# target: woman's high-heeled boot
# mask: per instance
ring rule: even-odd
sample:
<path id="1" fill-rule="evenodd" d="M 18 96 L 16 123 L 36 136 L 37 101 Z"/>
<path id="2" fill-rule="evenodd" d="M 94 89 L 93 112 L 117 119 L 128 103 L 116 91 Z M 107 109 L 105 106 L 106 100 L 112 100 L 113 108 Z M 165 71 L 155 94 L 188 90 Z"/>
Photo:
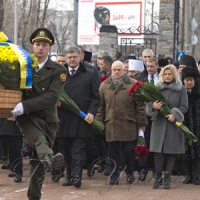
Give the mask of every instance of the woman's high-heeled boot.
<path id="1" fill-rule="evenodd" d="M 170 174 L 167 172 L 165 172 L 164 179 L 164 189 L 170 189 L 170 182 L 171 184 Z"/>
<path id="2" fill-rule="evenodd" d="M 160 180 L 162 179 L 162 172 L 155 172 L 155 181 L 153 185 L 154 190 L 155 189 L 159 188 L 160 184 Z"/>

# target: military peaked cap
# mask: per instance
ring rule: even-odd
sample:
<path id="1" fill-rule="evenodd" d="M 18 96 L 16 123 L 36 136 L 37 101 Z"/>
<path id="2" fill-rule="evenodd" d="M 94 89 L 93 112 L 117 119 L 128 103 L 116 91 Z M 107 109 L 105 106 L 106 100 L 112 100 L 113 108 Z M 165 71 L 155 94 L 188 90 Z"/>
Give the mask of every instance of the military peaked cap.
<path id="1" fill-rule="evenodd" d="M 54 37 L 53 35 L 48 29 L 44 28 L 39 28 L 35 30 L 30 37 L 30 43 L 32 44 L 36 41 L 43 41 L 47 42 L 52 46 L 54 43 Z"/>

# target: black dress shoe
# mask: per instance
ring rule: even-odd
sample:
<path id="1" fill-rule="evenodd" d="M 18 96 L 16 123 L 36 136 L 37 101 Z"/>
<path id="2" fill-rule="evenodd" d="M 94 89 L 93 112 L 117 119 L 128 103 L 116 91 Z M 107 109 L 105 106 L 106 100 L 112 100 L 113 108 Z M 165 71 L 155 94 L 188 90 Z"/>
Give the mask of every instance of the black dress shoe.
<path id="1" fill-rule="evenodd" d="M 194 177 L 193 179 L 193 183 L 196 185 L 200 185 L 200 181 L 199 177 Z"/>
<path id="2" fill-rule="evenodd" d="M 97 168 L 97 172 L 100 173 L 104 171 L 104 166 L 101 165 Z"/>
<path id="3" fill-rule="evenodd" d="M 8 177 L 14 178 L 14 182 L 22 182 L 22 177 L 23 175 L 21 171 L 21 173 L 17 173 L 13 172 L 9 174 L 8 173 Z"/>
<path id="4" fill-rule="evenodd" d="M 8 174 L 8 177 L 12 177 L 11 178 L 15 176 L 15 173 L 11 172 L 13 173 Z"/>
<path id="5" fill-rule="evenodd" d="M 94 176 L 95 172 L 94 166 L 93 168 L 89 168 L 87 171 L 87 176 L 90 177 Z"/>
<path id="6" fill-rule="evenodd" d="M 147 170 L 146 169 L 142 169 L 139 174 L 138 180 L 139 179 L 141 181 L 145 181 L 146 179 L 147 174 Z"/>
<path id="7" fill-rule="evenodd" d="M 63 182 L 62 186 L 71 186 L 72 184 L 70 179 L 67 175 L 65 182 Z"/>
<path id="8" fill-rule="evenodd" d="M 111 174 L 108 168 L 105 168 L 104 173 L 105 176 L 109 176 Z"/>
<path id="9" fill-rule="evenodd" d="M 76 187 L 81 187 L 81 177 L 77 176 L 76 176 L 72 178 L 71 181 L 72 185 L 74 185 Z"/>
<path id="10" fill-rule="evenodd" d="M 193 180 L 192 176 L 188 175 L 186 175 L 182 181 L 183 184 L 188 184 L 193 183 Z"/>
<path id="11" fill-rule="evenodd" d="M 9 169 L 10 166 L 6 164 L 3 164 L 1 167 L 1 169 Z"/>
<path id="12" fill-rule="evenodd" d="M 18 174 L 17 173 L 14 177 L 14 182 L 18 183 L 22 182 L 22 176 Z"/>
<path id="13" fill-rule="evenodd" d="M 127 182 L 128 184 L 132 184 L 134 181 L 134 175 L 127 175 Z"/>
<path id="14" fill-rule="evenodd" d="M 110 185 L 118 185 L 119 183 L 119 179 L 111 178 L 110 181 Z"/>

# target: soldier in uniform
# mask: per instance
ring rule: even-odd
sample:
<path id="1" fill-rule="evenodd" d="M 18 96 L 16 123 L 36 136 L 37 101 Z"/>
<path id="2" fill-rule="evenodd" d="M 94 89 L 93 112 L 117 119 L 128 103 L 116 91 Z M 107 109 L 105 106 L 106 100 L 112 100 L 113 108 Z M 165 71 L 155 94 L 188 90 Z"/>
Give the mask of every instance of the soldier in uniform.
<path id="1" fill-rule="evenodd" d="M 45 175 L 45 172 L 51 172 L 52 180 L 57 182 L 60 173 L 64 163 L 62 154 L 59 153 L 55 155 L 53 153 L 52 148 L 58 123 L 57 111 L 56 104 L 58 100 L 66 79 L 66 69 L 62 66 L 54 62 L 48 57 L 51 47 L 54 43 L 54 38 L 51 32 L 45 28 L 39 28 L 34 31 L 30 37 L 30 41 L 32 45 L 34 53 L 38 59 L 39 64 L 36 70 L 33 69 L 33 83 L 31 91 L 24 91 L 23 95 L 23 99 L 12 111 L 12 115 L 17 116 L 16 120 L 21 132 L 26 138 L 28 142 L 33 148 L 33 154 L 31 162 L 31 175 L 28 193 L 29 200 L 37 200 L 41 199 L 41 190 Z"/>

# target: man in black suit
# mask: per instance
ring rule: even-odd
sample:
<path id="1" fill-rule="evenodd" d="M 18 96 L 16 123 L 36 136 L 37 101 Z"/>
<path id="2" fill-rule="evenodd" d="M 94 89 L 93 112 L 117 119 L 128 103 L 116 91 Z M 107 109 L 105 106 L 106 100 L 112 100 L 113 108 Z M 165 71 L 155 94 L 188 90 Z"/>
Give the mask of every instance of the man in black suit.
<path id="1" fill-rule="evenodd" d="M 62 108 L 62 102 L 59 108 L 59 117 L 60 121 L 59 130 L 59 135 L 62 135 L 64 144 L 64 157 L 67 174 L 66 179 L 62 186 L 68 186 L 73 185 L 76 187 L 80 187 L 81 185 L 83 167 L 85 164 L 86 158 L 86 154 L 85 147 L 89 138 L 91 138 L 93 134 L 92 130 L 92 126 L 86 122 L 78 116 Z M 94 72 L 86 67 L 81 61 L 80 51 L 77 46 L 70 46 L 66 51 L 66 58 L 67 64 L 65 65 L 67 70 L 67 79 L 64 88 L 65 92 L 70 96 L 83 112 L 87 114 L 88 121 L 92 122 L 97 111 L 100 102 L 99 89 L 95 79 Z"/>
<path id="2" fill-rule="evenodd" d="M 31 175 L 28 193 L 29 200 L 37 200 L 41 199 L 41 192 L 43 181 L 44 183 L 45 172 L 51 172 L 53 181 L 58 179 L 64 162 L 62 154 L 53 155 L 53 151 L 52 148 L 58 123 L 57 110 L 56 105 L 66 79 L 66 69 L 60 65 L 54 62 L 48 57 L 51 47 L 54 43 L 54 38 L 51 32 L 45 28 L 39 28 L 33 32 L 30 38 L 34 53 L 38 59 L 39 64 L 37 70 L 33 69 L 33 83 L 31 91 L 24 91 L 23 100 L 12 110 L 12 114 L 17 117 L 17 123 L 21 132 L 26 138 L 30 146 L 33 147 L 33 154 L 31 162 Z"/>

